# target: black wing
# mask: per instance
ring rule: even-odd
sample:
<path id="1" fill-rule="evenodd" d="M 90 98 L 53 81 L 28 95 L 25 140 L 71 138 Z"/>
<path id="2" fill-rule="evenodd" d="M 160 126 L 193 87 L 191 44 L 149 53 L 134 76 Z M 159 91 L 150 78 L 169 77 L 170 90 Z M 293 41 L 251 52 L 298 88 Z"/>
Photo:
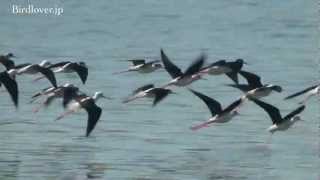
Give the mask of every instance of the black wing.
<path id="1" fill-rule="evenodd" d="M 151 65 L 155 63 L 159 63 L 161 61 L 159 60 L 152 60 L 154 61 L 150 61 L 144 64 L 148 65 Z"/>
<path id="2" fill-rule="evenodd" d="M 184 74 L 184 76 L 191 75 L 195 74 L 195 73 L 199 72 L 203 65 L 205 61 L 206 57 L 206 56 L 207 55 L 203 54 L 195 60 L 186 70 Z"/>
<path id="3" fill-rule="evenodd" d="M 210 64 L 211 65 L 206 66 L 202 68 L 201 69 L 200 71 L 210 68 L 216 66 L 222 66 L 226 64 L 226 61 L 224 60 L 219 60 L 215 62 Z"/>
<path id="4" fill-rule="evenodd" d="M 160 88 L 155 88 L 151 90 L 150 93 L 152 93 L 152 91 L 155 95 L 154 101 L 153 102 L 153 106 L 157 105 L 160 101 L 164 99 L 170 92 L 171 90 Z"/>
<path id="5" fill-rule="evenodd" d="M 242 59 L 238 59 L 238 60 L 231 62 L 227 62 L 226 65 L 230 68 L 231 68 L 233 72 L 239 72 L 242 68 L 244 61 Z"/>
<path id="6" fill-rule="evenodd" d="M 236 108 L 241 104 L 243 100 L 240 98 L 234 102 L 224 109 L 222 113 L 230 112 Z"/>
<path id="7" fill-rule="evenodd" d="M 253 89 L 252 87 L 246 84 L 226 84 L 227 86 L 239 89 L 244 92 L 245 92 L 249 91 Z"/>
<path id="8" fill-rule="evenodd" d="M 210 111 L 213 117 L 214 116 L 222 112 L 222 108 L 220 103 L 217 101 L 201 93 L 191 89 L 189 89 L 190 91 L 202 100 L 206 104 Z"/>
<path id="9" fill-rule="evenodd" d="M 259 76 L 253 73 L 252 73 L 245 71 L 239 71 L 240 74 L 246 79 L 248 83 L 252 88 L 256 88 L 264 86 L 262 84 Z"/>
<path id="10" fill-rule="evenodd" d="M 296 115 L 300 113 L 305 109 L 305 105 L 301 105 L 303 106 L 300 106 L 296 109 L 287 115 L 282 119 L 286 120 L 289 120 Z"/>
<path id="11" fill-rule="evenodd" d="M 34 94 L 31 98 L 35 98 L 42 95 L 43 94 L 50 90 L 51 91 L 56 90 L 54 89 L 58 89 L 54 87 L 48 87 L 41 90 L 41 91 Z"/>
<path id="12" fill-rule="evenodd" d="M 238 84 L 239 83 L 238 76 L 238 72 L 234 71 L 230 72 L 225 74 L 235 83 Z"/>
<path id="13" fill-rule="evenodd" d="M 307 88 L 303 90 L 293 94 L 286 97 L 285 96 L 285 100 L 290 99 L 303 94 L 317 87 L 318 86 L 320 85 L 314 85 L 316 86 L 312 86 Z"/>
<path id="14" fill-rule="evenodd" d="M 74 70 L 79 76 L 83 84 L 85 84 L 86 80 L 87 80 L 88 72 L 88 68 L 84 66 L 80 65 L 76 63 L 72 63 L 74 64 L 71 64 L 70 68 Z"/>
<path id="15" fill-rule="evenodd" d="M 145 64 L 145 60 L 143 59 L 135 59 L 131 60 L 126 60 L 132 62 L 133 65 L 135 66 L 143 64 Z"/>
<path id="16" fill-rule="evenodd" d="M 61 87 L 63 91 L 63 106 L 65 109 L 67 105 L 74 99 L 78 97 L 78 99 L 80 95 L 77 94 L 79 89 L 76 87 Z M 81 97 L 83 97 L 82 95 Z"/>
<path id="17" fill-rule="evenodd" d="M 53 71 L 48 68 L 42 67 L 38 65 L 34 67 L 36 68 L 36 70 L 43 74 L 51 83 L 53 86 L 57 88 L 57 84 L 55 76 L 53 72 Z"/>
<path id="18" fill-rule="evenodd" d="M 271 119 L 273 123 L 274 124 L 278 124 L 282 122 L 283 120 L 280 113 L 279 109 L 269 104 L 254 98 L 251 98 L 251 100 L 266 111 Z"/>
<path id="19" fill-rule="evenodd" d="M 143 86 L 138 88 L 133 91 L 133 94 L 135 94 L 141 91 L 144 91 L 155 87 L 154 86 L 153 84 L 147 84 Z"/>
<path id="20" fill-rule="evenodd" d="M 163 51 L 161 48 L 161 59 L 164 66 L 164 67 L 168 73 L 169 73 L 172 78 L 176 78 L 182 76 L 183 74 L 179 68 L 171 62 L 167 56 Z"/>
<path id="21" fill-rule="evenodd" d="M 31 65 L 31 63 L 25 63 L 17 65 L 13 68 L 18 69 L 23 68 L 27 66 Z"/>
<path id="22" fill-rule="evenodd" d="M 15 106 L 18 107 L 18 85 L 16 81 L 11 78 L 7 72 L 3 72 L 1 73 L 0 74 L 0 80 L 1 84 L 3 84 L 6 88 L 11 97 L 12 101 L 13 101 Z"/>
<path id="23" fill-rule="evenodd" d="M 50 69 L 53 68 L 61 67 L 69 63 L 72 63 L 69 61 L 64 61 L 62 62 L 61 62 L 49 65 L 50 66 L 46 67 Z"/>
<path id="24" fill-rule="evenodd" d="M 209 65 L 208 67 L 219 66 L 227 65 L 226 64 L 226 60 L 219 60 Z"/>
<path id="25" fill-rule="evenodd" d="M 87 125 L 86 132 L 86 133 L 87 138 L 95 127 L 98 121 L 99 120 L 102 113 L 102 109 L 95 104 L 94 100 L 90 99 L 91 100 L 87 100 L 81 103 L 81 106 L 87 111 L 88 115 Z"/>

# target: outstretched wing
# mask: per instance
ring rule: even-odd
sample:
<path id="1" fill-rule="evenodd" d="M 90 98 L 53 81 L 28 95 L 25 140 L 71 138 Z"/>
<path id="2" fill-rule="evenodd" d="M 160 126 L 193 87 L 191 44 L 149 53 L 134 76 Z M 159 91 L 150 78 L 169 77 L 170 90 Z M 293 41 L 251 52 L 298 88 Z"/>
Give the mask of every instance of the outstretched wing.
<path id="1" fill-rule="evenodd" d="M 61 87 L 63 92 L 63 107 L 66 108 L 67 106 L 73 99 L 78 98 L 79 98 L 79 96 L 83 97 L 84 95 L 82 96 L 77 94 L 79 89 L 76 87 Z"/>
<path id="2" fill-rule="evenodd" d="M 153 84 L 147 84 L 143 86 L 138 88 L 133 91 L 133 94 L 135 94 L 141 91 L 144 91 L 155 87 L 154 86 Z"/>
<path id="3" fill-rule="evenodd" d="M 230 112 L 237 108 L 242 102 L 243 101 L 242 98 L 239 98 L 239 99 L 235 101 L 223 110 L 223 112 Z"/>
<path id="4" fill-rule="evenodd" d="M 320 85 L 314 85 L 316 86 L 312 86 L 305 89 L 301 91 L 295 93 L 286 97 L 285 96 L 285 100 L 290 99 L 303 94 L 307 92 L 312 90 L 313 89 L 314 89 L 318 86 Z"/>
<path id="5" fill-rule="evenodd" d="M 230 68 L 231 68 L 233 72 L 239 72 L 241 69 L 244 63 L 245 62 L 241 59 L 237 59 L 236 61 L 231 62 L 227 62 L 226 65 Z"/>
<path id="6" fill-rule="evenodd" d="M 76 63 L 72 63 L 70 67 L 72 69 L 78 74 L 83 84 L 85 84 L 86 80 L 87 80 L 88 72 L 88 68 L 85 66 L 80 65 Z"/>
<path id="7" fill-rule="evenodd" d="M 217 101 L 201 93 L 191 89 L 189 89 L 190 91 L 198 97 L 206 104 L 210 111 L 213 117 L 214 116 L 222 112 L 222 108 L 220 103 Z"/>
<path id="8" fill-rule="evenodd" d="M 147 65 L 151 65 L 155 63 L 159 63 L 161 61 L 159 60 L 154 60 L 152 61 L 146 62 L 145 64 Z"/>
<path id="9" fill-rule="evenodd" d="M 206 56 L 207 55 L 203 54 L 195 60 L 186 70 L 184 74 L 184 76 L 192 75 L 198 72 L 199 72 L 203 65 L 205 61 L 206 57 Z"/>
<path id="10" fill-rule="evenodd" d="M 133 65 L 135 66 L 143 64 L 145 64 L 145 60 L 143 59 L 134 59 L 130 60 L 126 60 L 132 62 Z"/>
<path id="11" fill-rule="evenodd" d="M 289 120 L 296 115 L 300 113 L 305 109 L 305 105 L 301 105 L 303 106 L 300 106 L 296 109 L 284 117 L 283 119 L 288 120 Z"/>
<path id="12" fill-rule="evenodd" d="M 166 54 L 164 53 L 162 49 L 161 50 L 161 59 L 164 66 L 164 67 L 168 73 L 169 73 L 172 78 L 176 78 L 183 75 L 183 74 L 179 68 L 174 64 L 170 61 Z"/>
<path id="13" fill-rule="evenodd" d="M 246 84 L 226 84 L 227 86 L 239 89 L 244 92 L 246 92 L 252 90 L 252 87 Z"/>
<path id="14" fill-rule="evenodd" d="M 16 81 L 10 77 L 8 73 L 7 72 L 4 72 L 0 73 L 0 83 L 4 85 L 11 97 L 12 101 L 13 101 L 15 106 L 18 107 L 18 86 Z"/>
<path id="15" fill-rule="evenodd" d="M 235 83 L 238 84 L 239 82 L 238 76 L 238 72 L 234 71 L 230 72 L 225 74 Z"/>
<path id="16" fill-rule="evenodd" d="M 22 63 L 24 64 L 19 64 L 14 67 L 16 69 L 20 69 L 25 67 L 31 65 L 31 63 Z"/>
<path id="17" fill-rule="evenodd" d="M 242 71 L 242 70 L 238 72 L 246 79 L 248 83 L 252 88 L 256 88 L 261 87 L 263 86 L 260 79 L 262 79 L 259 76 L 253 73 L 248 72 L 246 71 Z"/>
<path id="18" fill-rule="evenodd" d="M 69 61 L 65 61 L 61 62 L 49 65 L 48 67 L 49 69 L 54 68 L 61 67 L 69 63 L 72 63 Z"/>
<path id="19" fill-rule="evenodd" d="M 53 72 L 53 71 L 48 68 L 42 67 L 38 65 L 34 67 L 36 68 L 35 69 L 41 73 L 50 81 L 53 86 L 57 88 L 57 84 L 55 76 Z"/>
<path id="20" fill-rule="evenodd" d="M 88 137 L 95 127 L 98 121 L 99 120 L 102 113 L 102 109 L 95 104 L 94 100 L 90 99 L 92 100 L 87 100 L 81 103 L 81 106 L 87 111 L 88 115 L 87 125 L 86 132 L 86 136 Z"/>
<path id="21" fill-rule="evenodd" d="M 282 119 L 279 109 L 269 104 L 254 98 L 249 99 L 251 100 L 256 104 L 262 108 L 267 112 L 273 123 L 274 124 L 278 124 L 282 122 Z"/>
<path id="22" fill-rule="evenodd" d="M 154 101 L 153 102 L 153 106 L 155 106 L 167 96 L 168 96 L 168 95 L 170 91 L 171 90 L 160 88 L 155 88 L 151 90 L 150 93 L 154 93 L 155 95 Z"/>

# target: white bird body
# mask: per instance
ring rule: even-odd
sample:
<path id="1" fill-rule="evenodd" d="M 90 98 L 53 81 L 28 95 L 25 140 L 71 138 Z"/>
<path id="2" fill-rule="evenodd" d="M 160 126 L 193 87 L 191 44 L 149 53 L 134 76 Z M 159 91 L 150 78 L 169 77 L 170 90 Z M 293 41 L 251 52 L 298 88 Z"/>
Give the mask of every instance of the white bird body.
<path id="1" fill-rule="evenodd" d="M 158 69 L 162 67 L 157 65 L 157 64 L 150 63 L 148 64 L 141 64 L 133 66 L 130 66 L 128 71 L 138 71 L 140 73 L 149 73 L 153 72 Z"/>
<path id="2" fill-rule="evenodd" d="M 273 90 L 270 88 L 265 88 L 261 87 L 263 88 L 258 88 L 248 91 L 245 96 L 249 98 L 254 98 L 259 99 L 263 97 L 269 96 Z"/>
<path id="3" fill-rule="evenodd" d="M 166 85 L 163 87 L 169 87 L 167 86 L 173 85 L 177 86 L 182 87 L 186 86 L 194 82 L 195 81 L 196 81 L 202 78 L 201 74 L 195 74 L 191 76 L 187 76 L 180 78 L 182 77 L 178 77 L 172 80 Z"/>
<path id="4" fill-rule="evenodd" d="M 206 104 L 209 109 L 211 113 L 211 118 L 203 123 L 191 127 L 192 130 L 197 130 L 209 126 L 209 124 L 216 123 L 226 123 L 233 119 L 233 117 L 239 114 L 238 111 L 244 102 L 245 98 L 240 98 L 232 103 L 230 105 L 223 109 L 220 103 L 217 101 L 203 94 L 198 92 L 191 89 L 188 89 L 192 92 L 197 96 Z"/>
<path id="5" fill-rule="evenodd" d="M 154 106 L 164 99 L 164 98 L 170 94 L 174 94 L 173 93 L 170 89 L 158 88 L 153 86 L 155 85 L 151 84 L 147 84 L 143 86 L 136 89 L 131 96 L 127 97 L 124 101 L 123 99 L 123 103 L 127 103 L 137 99 L 143 98 L 145 97 L 151 99 L 151 98 L 154 99 L 153 102 L 153 106 Z"/>
<path id="6" fill-rule="evenodd" d="M 191 127 L 192 130 L 197 130 L 201 128 L 208 127 L 210 124 L 215 123 L 226 123 L 232 120 L 234 116 L 238 115 L 239 113 L 235 110 L 236 111 L 232 111 L 227 113 L 222 114 L 218 114 L 212 117 L 207 121 L 205 121 L 205 122 L 195 126 Z"/>
<path id="7" fill-rule="evenodd" d="M 36 67 L 36 66 L 45 67 L 46 67 L 51 64 L 49 61 L 45 60 L 44 59 L 41 63 L 37 64 L 31 64 L 21 68 L 17 70 L 17 74 L 19 75 L 24 74 L 29 74 L 31 75 L 39 73 L 39 71 Z"/>
<path id="8" fill-rule="evenodd" d="M 224 66 L 215 66 L 211 67 L 207 69 L 204 71 L 202 72 L 204 73 L 208 73 L 210 75 L 221 75 L 227 73 L 232 72 L 232 69 L 228 67 Z"/>
<path id="9" fill-rule="evenodd" d="M 17 74 L 21 75 L 22 74 L 24 73 L 34 75 L 32 74 L 36 74 L 40 71 L 38 71 L 33 68 L 35 66 L 33 65 L 29 65 L 27 66 L 22 68 L 18 70 Z"/>
<path id="10" fill-rule="evenodd" d="M 288 129 L 297 121 L 301 120 L 300 116 L 297 116 L 305 109 L 305 105 L 300 106 L 288 114 L 286 116 L 282 117 L 279 109 L 276 107 L 272 105 L 265 102 L 261 101 L 257 99 L 251 99 L 251 101 L 252 101 L 266 111 L 272 121 L 272 124 L 268 129 L 269 132 L 273 133 L 277 131 L 284 131 Z"/>
<path id="11" fill-rule="evenodd" d="M 213 123 L 224 123 L 229 122 L 232 118 L 238 114 L 238 112 L 236 111 L 230 111 L 232 112 L 221 114 L 222 115 L 217 115 L 209 119 L 210 122 Z"/>
<path id="12" fill-rule="evenodd" d="M 112 73 L 114 74 L 118 74 L 128 72 L 135 72 L 133 71 L 144 74 L 151 73 L 163 67 L 162 66 L 162 65 L 157 62 L 160 60 L 157 60 L 146 62 L 146 60 L 142 59 L 137 59 L 133 60 L 127 60 L 130 61 L 134 64 L 130 66 L 128 66 L 130 67 L 126 70 L 118 72 Z"/>
<path id="13" fill-rule="evenodd" d="M 269 132 L 273 133 L 277 131 L 284 131 L 290 128 L 296 121 L 300 120 L 300 117 L 298 116 L 296 116 L 294 117 L 289 120 L 285 121 L 280 124 L 275 124 L 271 125 L 268 129 Z"/>
<path id="14" fill-rule="evenodd" d="M 82 109 L 81 103 L 82 103 L 88 100 L 93 99 L 95 103 L 96 102 L 101 98 L 103 97 L 104 99 L 105 97 L 102 92 L 95 92 L 95 93 L 92 97 L 90 96 L 85 97 L 79 100 L 79 102 L 77 101 L 72 102 L 68 104 L 68 109 L 74 112 L 78 112 L 81 108 Z"/>
<path id="15" fill-rule="evenodd" d="M 307 94 L 304 100 L 300 102 L 300 104 L 304 104 L 313 96 L 320 95 L 320 85 L 318 86 L 307 93 Z"/>
<path id="16" fill-rule="evenodd" d="M 63 66 L 58 68 L 53 71 L 56 73 L 61 73 L 59 72 L 68 73 L 73 73 L 74 71 L 75 70 L 71 69 L 67 67 L 69 66 L 73 63 L 69 62 L 71 63 L 68 63 L 64 65 Z"/>
<path id="17" fill-rule="evenodd" d="M 192 83 L 197 80 L 201 79 L 203 73 L 201 73 L 201 69 L 207 57 L 203 54 L 200 56 L 190 64 L 188 68 L 183 72 L 182 72 L 180 68 L 173 64 L 167 56 L 163 51 L 161 48 L 161 59 L 165 69 L 171 77 L 173 79 L 170 82 L 163 86 L 164 88 L 173 85 L 181 87 L 186 86 Z"/>

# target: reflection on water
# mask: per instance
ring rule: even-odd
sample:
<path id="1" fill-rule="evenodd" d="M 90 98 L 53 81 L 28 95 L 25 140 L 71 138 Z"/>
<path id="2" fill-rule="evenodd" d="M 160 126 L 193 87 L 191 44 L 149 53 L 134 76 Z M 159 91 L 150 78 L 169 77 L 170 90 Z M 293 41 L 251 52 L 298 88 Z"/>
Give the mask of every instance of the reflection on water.
<path id="1" fill-rule="evenodd" d="M 0 159 L 0 167 L 1 171 L 0 175 L 0 179 L 12 180 L 17 179 L 18 176 L 19 178 L 19 168 L 21 164 L 21 161 L 17 160 L 8 160 Z"/>

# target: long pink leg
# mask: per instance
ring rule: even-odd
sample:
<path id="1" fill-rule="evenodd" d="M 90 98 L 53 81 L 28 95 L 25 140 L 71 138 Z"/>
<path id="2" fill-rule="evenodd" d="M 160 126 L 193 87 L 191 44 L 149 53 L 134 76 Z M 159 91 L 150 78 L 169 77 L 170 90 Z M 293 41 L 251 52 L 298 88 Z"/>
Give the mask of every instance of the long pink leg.
<path id="1" fill-rule="evenodd" d="M 131 70 L 125 70 L 123 71 L 111 73 L 114 75 L 128 72 L 133 71 Z"/>
<path id="2" fill-rule="evenodd" d="M 123 103 L 128 103 L 137 99 L 141 97 L 136 96 L 132 96 L 134 97 L 130 97 L 124 100 Z"/>
<path id="3" fill-rule="evenodd" d="M 33 109 L 33 113 L 35 113 L 39 112 L 39 110 L 44 106 L 42 105 Z"/>
<path id="4" fill-rule="evenodd" d="M 67 111 L 62 114 L 55 119 L 56 121 L 61 119 L 70 114 L 74 113 L 76 111 L 72 110 L 68 110 L 70 111 Z"/>
<path id="5" fill-rule="evenodd" d="M 39 81 L 40 80 L 44 78 L 45 78 L 45 76 L 42 76 L 38 77 L 34 79 L 33 78 L 33 82 Z"/>
<path id="6" fill-rule="evenodd" d="M 206 122 L 205 122 L 201 124 L 193 126 L 190 128 L 191 130 L 195 131 L 202 128 L 210 126 L 208 125 L 212 123 L 212 121 L 208 121 Z"/>

